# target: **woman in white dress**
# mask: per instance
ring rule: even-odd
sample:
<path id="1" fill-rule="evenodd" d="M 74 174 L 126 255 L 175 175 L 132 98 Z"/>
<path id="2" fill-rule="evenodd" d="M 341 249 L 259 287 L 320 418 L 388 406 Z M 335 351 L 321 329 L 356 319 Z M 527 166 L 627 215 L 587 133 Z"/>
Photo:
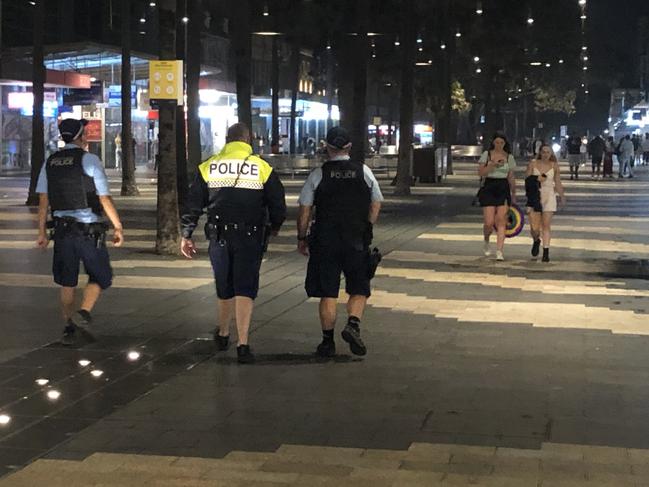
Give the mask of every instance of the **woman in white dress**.
<path id="1" fill-rule="evenodd" d="M 565 193 L 561 182 L 559 165 L 551 147 L 543 143 L 536 158 L 529 163 L 526 176 L 537 176 L 540 183 L 540 196 L 542 211 L 537 211 L 533 208 L 528 208 L 533 244 L 531 253 L 534 257 L 538 256 L 541 243 L 543 244 L 543 262 L 550 262 L 549 252 L 551 237 L 551 224 L 552 218 L 557 209 L 557 194 L 563 207 L 565 203 Z"/>

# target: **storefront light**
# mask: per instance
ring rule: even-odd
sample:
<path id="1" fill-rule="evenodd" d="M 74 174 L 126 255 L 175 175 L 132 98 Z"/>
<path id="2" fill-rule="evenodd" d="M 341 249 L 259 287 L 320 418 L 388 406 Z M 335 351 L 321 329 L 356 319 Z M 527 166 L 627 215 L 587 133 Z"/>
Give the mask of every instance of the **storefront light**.
<path id="1" fill-rule="evenodd" d="M 218 90 L 212 89 L 199 89 L 199 99 L 201 103 L 208 104 L 217 104 L 221 98 L 228 95 L 227 93 Z"/>

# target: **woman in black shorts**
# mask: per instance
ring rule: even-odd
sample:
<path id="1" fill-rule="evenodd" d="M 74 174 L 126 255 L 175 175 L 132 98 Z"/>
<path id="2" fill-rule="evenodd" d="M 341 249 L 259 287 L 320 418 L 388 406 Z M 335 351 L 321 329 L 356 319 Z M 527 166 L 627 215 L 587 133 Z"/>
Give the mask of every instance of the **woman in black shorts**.
<path id="1" fill-rule="evenodd" d="M 515 158 L 511 153 L 510 145 L 504 135 L 496 134 L 493 139 L 488 151 L 484 152 L 481 157 L 478 172 L 484 181 L 479 193 L 479 202 L 483 209 L 484 255 L 487 256 L 491 255 L 489 240 L 495 226 L 497 230 L 497 243 L 496 260 L 500 261 L 504 260 L 503 251 L 508 210 L 510 205 L 516 202 L 514 170 L 516 166 Z"/>

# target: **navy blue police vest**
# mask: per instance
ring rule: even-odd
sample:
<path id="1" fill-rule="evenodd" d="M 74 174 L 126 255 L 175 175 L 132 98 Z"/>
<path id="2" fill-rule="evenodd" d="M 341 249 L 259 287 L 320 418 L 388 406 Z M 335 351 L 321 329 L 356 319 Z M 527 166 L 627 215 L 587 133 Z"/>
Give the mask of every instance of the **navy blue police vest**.
<path id="1" fill-rule="evenodd" d="M 334 232 L 343 238 L 357 239 L 362 237 L 367 228 L 369 211 L 371 200 L 371 191 L 365 180 L 363 163 L 348 160 L 328 161 L 322 167 L 322 180 L 316 189 L 314 203 L 316 207 L 315 217 L 317 233 Z"/>
<path id="2" fill-rule="evenodd" d="M 80 148 L 61 150 L 51 155 L 46 162 L 46 170 L 48 185 L 48 197 L 52 211 L 76 210 L 90 208 L 96 214 L 101 215 L 101 207 L 93 179 L 84 173 L 82 162 L 85 151 Z"/>

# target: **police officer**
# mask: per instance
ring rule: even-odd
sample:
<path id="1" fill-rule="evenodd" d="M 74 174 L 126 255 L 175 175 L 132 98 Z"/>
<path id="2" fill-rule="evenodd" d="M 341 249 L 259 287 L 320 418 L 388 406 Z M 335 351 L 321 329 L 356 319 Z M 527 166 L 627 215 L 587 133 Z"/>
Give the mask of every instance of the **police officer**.
<path id="1" fill-rule="evenodd" d="M 48 206 L 52 211 L 53 218 L 49 226 L 53 231 L 54 246 L 53 267 L 54 282 L 61 286 L 60 298 L 65 326 L 62 339 L 64 345 L 73 345 L 81 335 L 90 340 L 94 339 L 88 328 L 92 320 L 91 312 L 101 292 L 112 285 L 112 271 L 105 243 L 107 226 L 103 217 L 104 212 L 114 227 L 113 244 L 118 247 L 123 244 L 123 228 L 111 197 L 107 178 L 100 158 L 81 149 L 87 144 L 85 132 L 86 120 L 66 119 L 59 124 L 59 130 L 65 146 L 47 159 L 39 175 L 36 190 L 39 195 L 39 230 L 37 246 L 44 249 L 48 246 L 47 223 Z M 75 290 L 78 283 L 80 260 L 89 277 L 80 308 L 75 312 Z"/>
<path id="2" fill-rule="evenodd" d="M 265 244 L 270 234 L 276 235 L 285 219 L 286 211 L 284 188 L 277 175 L 269 164 L 252 153 L 249 128 L 240 122 L 228 128 L 226 144 L 221 152 L 199 165 L 197 174 L 189 192 L 181 220 L 182 232 L 181 253 L 190 260 L 197 251 L 192 236 L 202 212 L 207 211 L 206 235 L 209 240 L 209 254 L 215 277 L 218 302 L 218 327 L 214 334 L 218 350 L 228 350 L 230 321 L 234 318 L 238 333 L 237 355 L 239 363 L 250 363 L 255 360 L 248 343 L 248 334 L 254 302 L 258 292 L 260 267 Z"/>
<path id="3" fill-rule="evenodd" d="M 360 162 L 350 160 L 351 139 L 342 127 L 334 127 L 328 131 L 326 138 L 328 161 L 309 175 L 303 187 L 299 198 L 298 231 L 298 251 L 309 258 L 305 286 L 308 296 L 320 298 L 319 310 L 323 339 L 316 351 L 319 356 L 330 357 L 335 355 L 334 329 L 341 271 L 344 275 L 346 283 L 348 320 L 341 337 L 349 344 L 351 352 L 356 355 L 366 355 L 366 347 L 361 339 L 360 324 L 367 299 L 370 295 L 370 257 L 369 248 L 372 238 L 372 226 L 377 220 L 383 198 L 379 185 L 370 169 Z M 312 211 L 315 204 L 315 221 L 307 238 Z"/>

